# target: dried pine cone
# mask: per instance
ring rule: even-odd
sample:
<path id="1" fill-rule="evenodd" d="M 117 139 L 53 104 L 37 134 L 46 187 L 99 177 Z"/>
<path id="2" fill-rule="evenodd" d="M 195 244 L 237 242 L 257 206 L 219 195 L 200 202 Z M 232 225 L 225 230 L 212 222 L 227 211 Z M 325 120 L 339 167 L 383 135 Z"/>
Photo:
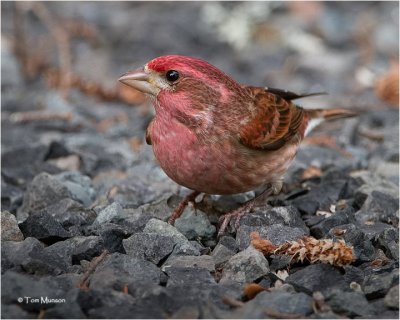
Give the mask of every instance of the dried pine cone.
<path id="1" fill-rule="evenodd" d="M 292 257 L 292 261 L 297 262 L 307 260 L 311 263 L 315 263 L 319 262 L 324 263 L 329 263 L 333 265 L 340 266 L 346 265 L 352 263 L 355 259 L 353 248 L 349 246 L 347 246 L 344 240 L 339 240 L 337 243 L 330 239 L 323 239 L 319 240 L 312 237 L 306 236 L 296 241 L 288 241 L 280 246 L 274 246 L 270 241 L 261 238 L 258 233 L 254 232 L 251 235 L 251 242 L 254 247 L 267 255 L 275 254 L 280 255 L 287 255 Z"/>

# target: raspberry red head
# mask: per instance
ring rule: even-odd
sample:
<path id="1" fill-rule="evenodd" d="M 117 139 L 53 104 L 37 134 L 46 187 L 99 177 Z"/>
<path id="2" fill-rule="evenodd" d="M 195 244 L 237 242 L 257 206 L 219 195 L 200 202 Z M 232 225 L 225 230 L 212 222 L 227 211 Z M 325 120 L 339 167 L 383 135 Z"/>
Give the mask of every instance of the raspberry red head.
<path id="1" fill-rule="evenodd" d="M 153 71 L 167 78 L 172 73 L 167 73 L 174 71 L 174 76 L 178 78 L 175 81 L 185 78 L 190 78 L 194 80 L 202 81 L 211 85 L 228 84 L 236 84 L 236 82 L 216 67 L 203 60 L 191 57 L 176 55 L 168 55 L 155 58 L 146 64 L 148 70 Z M 170 82 L 174 82 L 172 78 Z"/>

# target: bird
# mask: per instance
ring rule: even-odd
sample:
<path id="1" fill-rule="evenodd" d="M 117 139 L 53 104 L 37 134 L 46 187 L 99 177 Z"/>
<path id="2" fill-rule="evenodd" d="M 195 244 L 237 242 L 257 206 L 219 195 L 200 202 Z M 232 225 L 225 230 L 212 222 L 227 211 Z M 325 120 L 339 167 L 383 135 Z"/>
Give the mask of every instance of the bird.
<path id="1" fill-rule="evenodd" d="M 155 109 L 155 115 L 146 129 L 146 142 L 151 145 L 156 159 L 167 176 L 177 183 L 193 191 L 176 207 L 168 221 L 171 225 L 181 215 L 185 207 L 201 193 L 220 195 L 229 195 L 247 192 L 262 188 L 263 192 L 240 207 L 220 217 L 218 236 L 223 235 L 230 221 L 236 217 L 236 228 L 241 217 L 252 210 L 257 203 L 281 192 L 285 173 L 295 157 L 302 140 L 313 128 L 327 120 L 341 119 L 358 115 L 353 111 L 345 108 L 325 109 L 306 109 L 294 103 L 293 100 L 323 93 L 297 94 L 293 92 L 274 88 L 243 85 L 213 65 L 201 59 L 180 55 L 165 55 L 153 59 L 140 68 L 129 71 L 117 79 L 122 83 L 140 91 L 150 98 Z"/>

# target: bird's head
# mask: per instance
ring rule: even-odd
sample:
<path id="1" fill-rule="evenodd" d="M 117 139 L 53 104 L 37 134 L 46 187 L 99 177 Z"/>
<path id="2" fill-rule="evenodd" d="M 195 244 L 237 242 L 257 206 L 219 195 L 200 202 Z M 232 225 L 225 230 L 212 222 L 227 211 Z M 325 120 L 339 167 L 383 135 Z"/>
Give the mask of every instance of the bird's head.
<path id="1" fill-rule="evenodd" d="M 128 72 L 118 79 L 121 82 L 155 98 L 163 107 L 182 105 L 194 108 L 206 105 L 216 105 L 222 101 L 227 99 L 234 88 L 241 88 L 239 84 L 217 68 L 205 61 L 195 58 L 184 56 L 172 55 L 158 57 L 152 60 L 147 63 L 141 68 Z"/>

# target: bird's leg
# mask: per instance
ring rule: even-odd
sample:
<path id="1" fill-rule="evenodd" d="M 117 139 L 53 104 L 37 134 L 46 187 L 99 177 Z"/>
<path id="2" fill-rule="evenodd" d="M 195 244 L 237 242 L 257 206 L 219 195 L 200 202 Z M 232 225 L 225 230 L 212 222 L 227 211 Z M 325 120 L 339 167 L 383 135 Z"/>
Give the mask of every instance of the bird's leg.
<path id="1" fill-rule="evenodd" d="M 189 202 L 194 202 L 196 197 L 201 193 L 197 191 L 193 191 L 193 192 L 186 196 L 179 204 L 173 212 L 168 221 L 169 224 L 174 225 L 175 220 L 179 218 L 182 214 Z"/>
<path id="2" fill-rule="evenodd" d="M 282 179 L 271 184 L 271 186 L 266 189 L 260 194 L 254 198 L 246 202 L 240 207 L 220 217 L 219 222 L 220 227 L 218 233 L 218 238 L 223 235 L 228 225 L 232 218 L 236 217 L 235 226 L 236 230 L 239 226 L 239 222 L 242 216 L 250 212 L 256 205 L 260 203 L 264 203 L 269 196 L 279 194 L 282 188 L 283 184 Z"/>

